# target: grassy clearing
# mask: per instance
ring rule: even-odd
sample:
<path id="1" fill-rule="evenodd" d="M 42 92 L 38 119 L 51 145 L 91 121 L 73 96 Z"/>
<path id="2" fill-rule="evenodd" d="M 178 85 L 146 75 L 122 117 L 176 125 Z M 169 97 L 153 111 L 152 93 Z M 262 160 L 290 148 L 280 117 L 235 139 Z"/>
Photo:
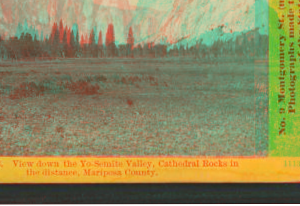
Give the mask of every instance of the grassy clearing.
<path id="1" fill-rule="evenodd" d="M 7 155 L 213 155 L 225 156 L 232 155 L 239 156 L 266 155 L 267 147 L 267 138 L 263 136 L 257 137 L 254 125 L 257 118 L 263 119 L 263 114 L 255 112 L 255 92 L 260 95 L 261 102 L 268 103 L 267 92 L 264 82 L 255 83 L 253 75 L 254 69 L 254 63 L 234 64 L 225 63 L 216 65 L 204 64 L 189 61 L 185 62 L 155 60 L 91 60 L 87 62 L 80 60 L 68 60 L 53 64 L 49 62 L 40 62 L 35 64 L 11 65 L 0 70 L 0 91 L 1 95 L 0 104 L 0 155 Z M 267 130 L 260 132 L 266 134 Z"/>

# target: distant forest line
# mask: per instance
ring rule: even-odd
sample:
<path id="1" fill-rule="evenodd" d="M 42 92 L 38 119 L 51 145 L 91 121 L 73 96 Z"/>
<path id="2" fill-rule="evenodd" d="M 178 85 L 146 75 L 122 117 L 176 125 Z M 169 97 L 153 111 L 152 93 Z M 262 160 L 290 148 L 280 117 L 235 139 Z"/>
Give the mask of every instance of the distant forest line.
<path id="1" fill-rule="evenodd" d="M 49 37 L 41 38 L 39 41 L 37 34 L 32 35 L 28 32 L 23 32 L 19 37 L 15 36 L 5 40 L 0 35 L 0 60 L 26 60 L 30 59 L 77 58 L 111 58 L 115 57 L 128 58 L 155 58 L 178 57 L 184 57 L 188 56 L 198 59 L 214 60 L 222 58 L 244 58 L 248 59 L 257 58 L 265 58 L 268 53 L 268 43 L 269 39 L 268 35 L 263 35 L 259 33 L 257 29 L 242 33 L 235 38 L 227 40 L 216 40 L 211 46 L 207 46 L 202 39 L 196 42 L 191 46 L 182 43 L 172 46 L 169 44 L 155 44 L 151 42 L 140 44 L 135 43 L 134 32 L 130 26 L 127 37 L 127 44 L 116 45 L 115 41 L 114 28 L 114 24 L 109 24 L 105 37 L 105 41 L 103 44 L 102 30 L 96 35 L 93 29 L 89 36 L 85 35 L 79 36 L 78 30 L 74 31 L 66 26 L 64 26 L 61 20 L 59 24 L 54 23 Z M 222 27 L 217 28 L 222 30 Z M 98 44 L 96 41 L 98 38 Z"/>

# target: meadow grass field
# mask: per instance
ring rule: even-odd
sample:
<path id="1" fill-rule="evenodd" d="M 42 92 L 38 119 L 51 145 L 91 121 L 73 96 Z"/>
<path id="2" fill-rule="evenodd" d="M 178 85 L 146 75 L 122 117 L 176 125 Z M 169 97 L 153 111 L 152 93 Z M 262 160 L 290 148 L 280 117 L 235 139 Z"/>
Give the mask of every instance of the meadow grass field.
<path id="1" fill-rule="evenodd" d="M 216 156 L 243 156 L 266 155 L 268 148 L 266 110 L 262 108 L 262 104 L 268 104 L 268 86 L 264 80 L 266 75 L 267 68 L 265 64 L 251 62 L 219 63 L 205 63 L 194 60 L 166 59 L 67 59 L 65 60 L 26 62 L 0 62 L 0 156 L 89 155 L 97 156 L 112 155 L 165 156 L 169 155 Z M 258 132 L 257 123 L 266 125 L 260 127 Z M 261 102 L 258 106 L 256 97 Z"/>

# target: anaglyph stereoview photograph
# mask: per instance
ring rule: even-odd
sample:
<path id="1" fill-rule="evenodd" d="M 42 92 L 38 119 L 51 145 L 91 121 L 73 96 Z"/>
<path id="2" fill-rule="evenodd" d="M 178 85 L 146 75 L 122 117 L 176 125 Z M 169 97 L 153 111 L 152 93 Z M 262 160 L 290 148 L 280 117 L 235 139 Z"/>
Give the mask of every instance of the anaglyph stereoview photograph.
<path id="1" fill-rule="evenodd" d="M 266 156 L 268 148 L 268 22 L 268 0 L 90 0 L 0 0 L 0 156 Z"/>

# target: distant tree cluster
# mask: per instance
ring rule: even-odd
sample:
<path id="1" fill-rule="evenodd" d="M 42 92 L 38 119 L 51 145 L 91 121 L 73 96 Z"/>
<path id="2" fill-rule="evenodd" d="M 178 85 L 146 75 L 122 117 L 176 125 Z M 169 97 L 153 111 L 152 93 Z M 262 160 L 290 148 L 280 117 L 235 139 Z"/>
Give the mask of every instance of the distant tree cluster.
<path id="1" fill-rule="evenodd" d="M 44 37 L 42 32 L 39 39 L 38 32 L 32 27 L 28 28 L 26 21 L 25 23 L 26 30 L 22 32 L 22 25 L 19 24 L 16 36 L 5 40 L 0 36 L 0 60 L 18 60 L 34 58 L 44 59 L 51 58 L 111 58 L 115 57 L 130 58 L 154 58 L 177 57 L 182 57 L 189 56 L 198 59 L 214 59 L 230 57 L 239 57 L 246 58 L 265 57 L 268 50 L 268 36 L 260 34 L 257 29 L 248 32 L 226 41 L 219 40 L 215 41 L 210 47 L 204 44 L 202 39 L 197 41 L 195 45 L 191 46 L 178 43 L 173 46 L 165 43 L 157 44 L 150 42 L 143 44 L 135 44 L 134 34 L 132 28 L 129 28 L 127 40 L 127 44 L 116 45 L 114 28 L 113 24 L 109 24 L 105 36 L 105 44 L 103 44 L 103 36 L 101 30 L 97 35 L 92 28 L 90 35 L 79 35 L 78 29 L 72 29 L 67 26 L 64 26 L 62 20 L 58 24 L 54 22 L 50 36 Z M 96 41 L 98 38 L 98 44 Z"/>
<path id="2" fill-rule="evenodd" d="M 264 58 L 268 55 L 269 37 L 268 35 L 262 35 L 258 32 L 258 28 L 254 30 L 246 32 L 248 33 L 243 33 L 237 36 L 228 40 L 224 41 L 220 40 L 214 41 L 212 45 L 210 46 L 203 44 L 203 40 L 198 41 L 196 45 L 190 48 L 189 51 L 194 51 L 196 58 L 208 58 L 212 59 L 225 58 L 231 57 L 235 59 L 238 58 Z M 179 49 L 181 53 L 186 52 L 182 50 L 184 49 Z"/>

